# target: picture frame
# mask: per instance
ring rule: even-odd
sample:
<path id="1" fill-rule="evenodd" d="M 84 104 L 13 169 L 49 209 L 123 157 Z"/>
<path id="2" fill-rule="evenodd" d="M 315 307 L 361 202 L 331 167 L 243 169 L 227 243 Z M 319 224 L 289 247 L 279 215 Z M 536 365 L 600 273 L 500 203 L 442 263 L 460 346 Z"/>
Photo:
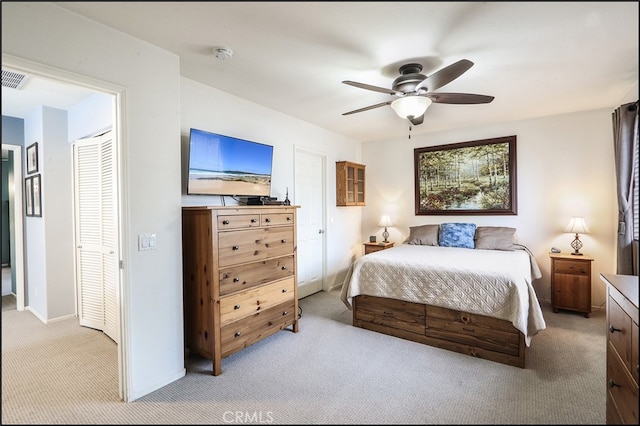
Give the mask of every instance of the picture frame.
<path id="1" fill-rule="evenodd" d="M 414 149 L 415 203 L 415 215 L 517 215 L 516 135 Z"/>
<path id="2" fill-rule="evenodd" d="M 25 180 L 25 212 L 26 216 L 33 216 L 33 189 L 31 177 L 27 177 Z"/>
<path id="3" fill-rule="evenodd" d="M 38 172 L 38 144 L 39 143 L 35 142 L 26 148 L 26 169 L 28 174 L 34 173 Z"/>
<path id="4" fill-rule="evenodd" d="M 41 192 L 41 175 L 39 174 L 31 177 L 32 182 L 31 186 L 33 195 L 32 194 L 33 202 L 32 200 L 33 210 L 33 217 L 42 217 Z"/>

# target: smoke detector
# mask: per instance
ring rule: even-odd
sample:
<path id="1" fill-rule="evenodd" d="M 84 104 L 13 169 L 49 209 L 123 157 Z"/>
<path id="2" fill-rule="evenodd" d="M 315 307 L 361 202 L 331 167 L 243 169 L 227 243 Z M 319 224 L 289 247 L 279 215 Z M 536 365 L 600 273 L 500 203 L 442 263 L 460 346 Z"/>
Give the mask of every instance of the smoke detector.
<path id="1" fill-rule="evenodd" d="M 219 60 L 223 61 L 231 59 L 233 55 L 233 51 L 232 50 L 227 48 L 220 47 L 218 48 L 214 48 L 213 51 L 215 57 Z"/>

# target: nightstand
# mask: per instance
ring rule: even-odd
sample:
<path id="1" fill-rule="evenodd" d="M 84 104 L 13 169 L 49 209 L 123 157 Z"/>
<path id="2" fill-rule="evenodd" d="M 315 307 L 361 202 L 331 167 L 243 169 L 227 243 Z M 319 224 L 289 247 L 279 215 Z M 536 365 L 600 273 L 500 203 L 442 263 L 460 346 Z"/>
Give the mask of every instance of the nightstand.
<path id="1" fill-rule="evenodd" d="M 589 318 L 591 311 L 591 264 L 594 259 L 587 255 L 575 255 L 560 253 L 549 253 L 551 260 L 551 300 L 553 312 L 558 313 L 559 309 L 576 311 L 584 313 L 585 318 Z"/>
<path id="2" fill-rule="evenodd" d="M 394 246 L 394 242 L 386 242 L 388 243 L 381 242 L 377 243 L 371 242 L 365 242 L 364 244 L 363 242 L 364 248 L 364 253 L 365 255 L 390 248 Z"/>

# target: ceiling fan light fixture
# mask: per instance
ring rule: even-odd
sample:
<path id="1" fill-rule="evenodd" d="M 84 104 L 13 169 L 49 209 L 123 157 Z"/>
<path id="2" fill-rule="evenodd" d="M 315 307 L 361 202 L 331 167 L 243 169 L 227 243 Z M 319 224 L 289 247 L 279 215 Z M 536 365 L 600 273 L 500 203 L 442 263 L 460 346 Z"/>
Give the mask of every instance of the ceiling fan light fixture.
<path id="1" fill-rule="evenodd" d="M 406 119 L 410 116 L 416 118 L 422 116 L 426 111 L 432 102 L 429 98 L 421 96 L 407 96 L 394 100 L 390 105 L 399 117 Z"/>

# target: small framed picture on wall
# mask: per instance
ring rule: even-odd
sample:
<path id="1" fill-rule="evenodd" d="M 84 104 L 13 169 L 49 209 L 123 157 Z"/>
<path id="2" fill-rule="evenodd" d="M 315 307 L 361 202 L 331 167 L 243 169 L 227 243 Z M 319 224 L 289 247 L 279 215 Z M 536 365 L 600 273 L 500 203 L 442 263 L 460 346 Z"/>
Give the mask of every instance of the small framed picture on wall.
<path id="1" fill-rule="evenodd" d="M 25 180 L 25 210 L 26 216 L 33 216 L 33 193 L 32 178 L 28 176 Z"/>
<path id="2" fill-rule="evenodd" d="M 33 216 L 38 217 L 42 217 L 41 198 L 41 175 L 39 174 L 31 177 L 32 183 L 31 185 L 33 194 L 33 198 L 32 202 L 33 208 Z"/>
<path id="3" fill-rule="evenodd" d="M 33 144 L 26 148 L 26 168 L 28 174 L 35 173 L 38 171 L 38 143 L 34 142 Z"/>

